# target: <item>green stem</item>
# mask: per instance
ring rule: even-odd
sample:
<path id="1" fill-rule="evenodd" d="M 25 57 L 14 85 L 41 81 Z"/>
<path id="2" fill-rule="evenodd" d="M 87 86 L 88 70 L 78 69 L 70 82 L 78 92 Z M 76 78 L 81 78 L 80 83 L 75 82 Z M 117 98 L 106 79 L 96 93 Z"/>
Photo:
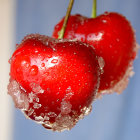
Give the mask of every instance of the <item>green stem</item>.
<path id="1" fill-rule="evenodd" d="M 65 31 L 67 24 L 69 16 L 71 12 L 73 6 L 74 0 L 70 0 L 69 3 L 67 10 L 66 15 L 64 19 L 64 22 L 59 34 L 58 39 L 62 39 L 64 36 Z"/>
<path id="2" fill-rule="evenodd" d="M 92 15 L 91 16 L 92 18 L 96 18 L 97 10 L 97 5 L 96 0 L 93 0 L 92 11 Z"/>

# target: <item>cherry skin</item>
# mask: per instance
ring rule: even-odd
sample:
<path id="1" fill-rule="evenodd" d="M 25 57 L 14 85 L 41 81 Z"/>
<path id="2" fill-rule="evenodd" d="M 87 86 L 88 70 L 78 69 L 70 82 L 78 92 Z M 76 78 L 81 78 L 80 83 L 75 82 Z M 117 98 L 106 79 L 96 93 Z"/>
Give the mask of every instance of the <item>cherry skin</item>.
<path id="1" fill-rule="evenodd" d="M 13 96 L 15 102 L 15 106 L 23 110 L 27 117 L 40 123 L 45 127 L 52 130 L 57 131 L 61 131 L 65 129 L 71 129 L 76 123 L 80 119 L 90 110 L 92 102 L 96 94 L 99 85 L 100 75 L 100 70 L 98 62 L 98 58 L 95 54 L 94 50 L 90 45 L 82 43 L 77 41 L 59 40 L 53 39 L 46 36 L 36 34 L 32 34 L 25 37 L 23 41 L 18 46 L 16 50 L 13 54 L 10 60 L 11 66 L 10 71 L 10 75 L 11 79 L 8 87 L 9 91 L 9 94 Z"/>
<path id="2" fill-rule="evenodd" d="M 136 55 L 136 45 L 135 34 L 132 27 L 127 19 L 123 16 L 117 13 L 109 12 L 111 13 L 107 12 L 95 18 L 88 18 L 81 15 L 72 15 L 70 16 L 64 36 L 65 37 L 63 38 L 80 40 L 80 41 L 88 43 L 94 47 L 97 55 L 101 56 L 104 60 L 104 72 L 101 76 L 100 86 L 99 88 L 99 92 L 107 93 L 111 93 L 115 91 L 119 93 L 120 92 L 124 89 L 127 84 L 131 69 L 130 67 L 132 67 L 132 63 Z M 57 38 L 60 30 L 62 26 L 63 22 L 63 18 L 55 27 L 53 34 L 53 37 Z"/>

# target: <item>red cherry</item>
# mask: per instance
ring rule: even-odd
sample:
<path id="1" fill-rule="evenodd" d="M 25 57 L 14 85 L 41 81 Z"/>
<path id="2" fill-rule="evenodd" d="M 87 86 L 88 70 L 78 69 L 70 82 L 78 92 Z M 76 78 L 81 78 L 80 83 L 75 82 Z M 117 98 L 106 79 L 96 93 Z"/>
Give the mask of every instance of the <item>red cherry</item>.
<path id="1" fill-rule="evenodd" d="M 27 117 L 40 123 L 45 127 L 52 130 L 57 131 L 61 131 L 67 129 L 71 129 L 77 122 L 80 119 L 90 111 L 91 104 L 96 94 L 97 89 L 99 84 L 99 70 L 98 59 L 94 51 L 91 46 L 77 41 L 58 40 L 50 38 L 46 36 L 36 34 L 32 34 L 25 37 L 24 39 L 13 54 L 10 61 L 11 65 L 10 74 L 11 78 L 10 83 L 8 87 L 9 93 L 13 98 L 15 102 L 16 107 L 23 110 Z"/>
<path id="2" fill-rule="evenodd" d="M 136 44 L 135 35 L 132 27 L 127 19 L 123 16 L 117 13 L 109 13 L 107 12 L 95 18 L 90 18 L 84 17 L 80 15 L 74 15 L 69 17 L 69 19 L 65 33 L 64 38 L 70 39 L 74 39 L 82 41 L 94 46 L 95 48 L 96 53 L 103 58 L 105 63 L 104 68 L 104 72 L 101 76 L 99 91 L 105 93 L 111 93 L 115 91 L 116 92 L 120 93 L 126 86 L 128 82 L 128 78 L 131 74 L 132 70 L 132 63 L 136 55 L 137 46 Z M 53 35 L 53 37 L 57 38 L 63 23 L 63 18 L 55 27 Z"/>

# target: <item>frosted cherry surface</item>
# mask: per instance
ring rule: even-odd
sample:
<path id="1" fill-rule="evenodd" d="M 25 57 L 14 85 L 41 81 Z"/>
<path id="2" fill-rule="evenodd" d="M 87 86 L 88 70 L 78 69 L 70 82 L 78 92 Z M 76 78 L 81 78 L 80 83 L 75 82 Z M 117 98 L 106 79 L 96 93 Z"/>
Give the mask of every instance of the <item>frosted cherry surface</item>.
<path id="1" fill-rule="evenodd" d="M 29 105 L 28 99 L 25 93 L 24 92 L 24 91 L 20 86 L 15 80 L 11 80 L 8 86 L 8 94 L 11 95 L 15 104 L 15 108 L 16 106 L 17 108 L 25 110 L 28 109 Z"/>
<path id="2" fill-rule="evenodd" d="M 123 91 L 127 86 L 129 82 L 129 78 L 133 76 L 134 75 L 133 66 L 133 62 L 131 62 L 128 67 L 122 79 L 112 88 L 108 90 L 103 90 L 105 91 L 99 92 L 97 93 L 96 98 L 97 99 L 102 97 L 102 95 L 107 94 L 111 94 L 115 92 L 119 94 L 121 94 Z M 100 58 L 98 59 L 101 71 L 101 75 L 103 71 L 103 67 L 105 63 L 103 62 L 102 58 Z M 140 48 L 140 47 L 137 43 L 135 48 L 136 56 L 138 52 L 138 51 Z"/>
<path id="3" fill-rule="evenodd" d="M 69 130 L 75 126 L 75 124 L 80 120 L 78 119 L 83 119 L 84 116 L 89 114 L 91 112 L 92 108 L 92 106 L 88 107 L 85 107 L 81 109 L 81 112 L 83 112 L 76 120 L 75 117 L 71 117 L 69 114 L 71 111 L 72 106 L 69 101 L 67 101 L 72 95 L 73 94 L 70 87 L 68 87 L 66 91 L 67 94 L 66 95 L 61 103 L 61 111 L 59 115 L 58 116 L 53 112 L 45 113 L 47 114 L 41 113 L 40 116 L 35 116 L 35 120 L 38 123 L 42 124 L 45 128 L 50 129 L 51 129 L 54 131 L 60 131 Z M 22 110 L 22 111 L 25 115 L 27 119 L 28 118 L 33 114 L 35 115 L 34 110 L 39 108 L 43 105 L 39 104 L 39 99 L 36 95 L 40 92 L 39 91 L 43 94 L 43 91 L 40 86 L 36 85 L 37 84 L 32 84 L 33 89 L 38 93 L 29 93 L 27 97 L 26 92 L 16 81 L 17 80 L 10 80 L 10 82 L 8 86 L 8 94 L 12 97 L 16 107 Z M 49 117 L 56 117 L 54 124 L 49 122 Z M 35 104 L 32 106 L 34 107 L 29 109 L 29 104 L 31 103 Z M 28 110 L 28 114 L 26 114 L 24 112 Z"/>
<path id="4" fill-rule="evenodd" d="M 134 74 L 132 65 L 130 65 L 122 79 L 112 88 L 108 90 L 105 90 L 100 93 L 97 93 L 96 97 L 97 98 L 95 99 L 100 98 L 103 96 L 101 95 L 107 94 L 111 94 L 115 92 L 119 94 L 121 94 L 126 87 L 127 87 L 129 80 L 129 78 L 133 76 Z"/>
<path id="5" fill-rule="evenodd" d="M 135 58 L 135 54 L 137 53 L 138 48 L 136 44 L 136 41 L 135 32 L 128 19 L 122 15 L 118 13 L 112 12 L 105 12 L 104 14 L 100 15 L 95 18 L 91 18 L 85 17 L 81 15 L 71 15 L 66 29 L 64 38 L 78 40 L 83 42 L 88 43 L 94 47 L 97 55 L 100 56 L 98 59 L 101 70 L 101 79 L 100 83 L 98 96 L 103 94 L 114 93 L 114 92 L 121 93 L 127 87 L 128 81 L 131 76 L 133 72 L 132 64 Z M 63 19 L 54 27 L 53 37 L 57 38 L 58 34 L 58 32 L 61 28 L 63 24 Z M 102 58 L 104 59 L 104 63 L 103 64 Z"/>
<path id="6" fill-rule="evenodd" d="M 53 131 L 58 131 L 69 130 L 74 127 L 79 120 L 90 113 L 92 108 L 91 105 L 96 93 L 99 86 L 99 79 L 100 69 L 103 73 L 104 62 L 102 58 L 96 56 L 91 46 L 87 44 L 80 42 L 72 40 L 55 40 L 46 36 L 41 35 L 37 34 L 32 34 L 25 37 L 14 53 L 10 61 L 11 65 L 11 69 L 10 73 L 11 79 L 8 86 L 8 92 L 12 97 L 16 107 L 22 110 L 27 119 L 31 119 L 40 124 L 44 127 Z"/>

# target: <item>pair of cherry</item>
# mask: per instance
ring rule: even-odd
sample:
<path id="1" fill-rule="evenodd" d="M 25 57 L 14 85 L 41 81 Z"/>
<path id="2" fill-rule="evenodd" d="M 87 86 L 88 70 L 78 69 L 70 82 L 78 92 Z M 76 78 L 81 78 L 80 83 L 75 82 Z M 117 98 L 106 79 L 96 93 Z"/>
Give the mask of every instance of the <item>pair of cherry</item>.
<path id="1" fill-rule="evenodd" d="M 66 129 L 70 129 L 82 118 L 90 112 L 93 100 L 104 93 L 111 93 L 116 92 L 120 93 L 127 85 L 129 76 L 131 75 L 133 59 L 135 59 L 137 46 L 136 43 L 135 34 L 132 27 L 127 19 L 123 16 L 117 13 L 107 12 L 95 18 L 89 18 L 79 15 L 74 15 L 70 16 L 67 25 L 64 36 L 65 39 L 57 39 L 60 30 L 61 30 L 64 20 L 63 18 L 55 27 L 53 34 L 53 39 L 47 36 L 36 34 L 27 35 L 19 45 L 10 60 L 11 67 L 10 72 L 11 77 L 9 87 L 9 94 L 11 94 L 15 102 L 15 106 L 23 110 L 27 117 L 40 123 L 47 128 L 56 131 L 61 131 Z"/>

